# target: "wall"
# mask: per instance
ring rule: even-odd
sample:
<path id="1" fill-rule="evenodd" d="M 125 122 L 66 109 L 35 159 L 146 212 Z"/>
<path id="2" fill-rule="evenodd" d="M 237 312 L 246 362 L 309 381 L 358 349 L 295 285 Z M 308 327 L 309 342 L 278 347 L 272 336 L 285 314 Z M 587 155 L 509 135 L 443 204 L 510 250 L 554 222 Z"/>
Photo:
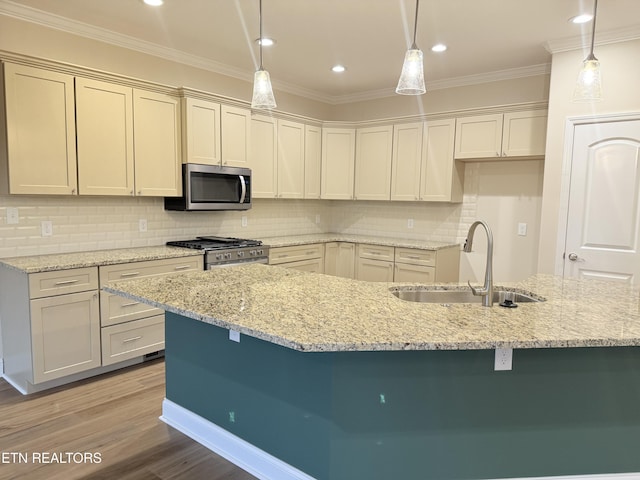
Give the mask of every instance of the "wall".
<path id="1" fill-rule="evenodd" d="M 540 230 L 538 271 L 542 273 L 554 273 L 556 261 L 562 256 L 562 248 L 557 247 L 558 238 L 564 238 L 564 229 L 559 224 L 561 210 L 566 212 L 567 204 L 561 200 L 562 183 L 568 179 L 563 173 L 565 142 L 572 140 L 565 137 L 566 118 L 626 112 L 640 112 L 640 91 L 637 86 L 640 76 L 640 40 L 612 44 L 595 46 L 595 54 L 601 62 L 603 89 L 603 98 L 602 102 L 586 103 L 572 103 L 572 97 L 576 79 L 585 55 L 583 51 L 576 51 L 557 53 L 553 55 L 549 100 L 549 109 L 545 163 L 543 197 Z"/>

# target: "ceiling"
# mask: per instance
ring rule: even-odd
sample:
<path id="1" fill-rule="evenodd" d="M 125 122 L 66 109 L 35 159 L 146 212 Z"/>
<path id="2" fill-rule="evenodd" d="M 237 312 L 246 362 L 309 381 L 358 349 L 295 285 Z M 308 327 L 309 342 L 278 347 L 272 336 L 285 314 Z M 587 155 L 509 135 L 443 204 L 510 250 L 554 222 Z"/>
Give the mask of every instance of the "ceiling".
<path id="1" fill-rule="evenodd" d="M 269 71 L 275 88 L 331 103 L 393 95 L 405 53 L 412 40 L 415 0 L 263 0 L 263 34 L 276 39 L 275 46 L 264 49 L 264 68 Z M 419 9 L 417 44 L 424 52 L 427 89 L 542 73 L 549 70 L 551 52 L 579 48 L 590 43 L 591 23 L 576 25 L 567 21 L 572 16 L 593 10 L 593 0 L 422 0 Z M 259 35 L 258 0 L 166 0 L 162 7 L 150 7 L 137 0 L 0 0 L 0 13 L 155 54 L 250 81 L 258 62 L 258 48 L 255 42 Z M 640 38 L 640 0 L 600 0 L 598 7 L 596 44 L 624 39 Z M 437 54 L 430 51 L 431 46 L 440 42 L 449 46 L 446 52 Z M 329 70 L 336 62 L 348 68 L 342 75 Z"/>

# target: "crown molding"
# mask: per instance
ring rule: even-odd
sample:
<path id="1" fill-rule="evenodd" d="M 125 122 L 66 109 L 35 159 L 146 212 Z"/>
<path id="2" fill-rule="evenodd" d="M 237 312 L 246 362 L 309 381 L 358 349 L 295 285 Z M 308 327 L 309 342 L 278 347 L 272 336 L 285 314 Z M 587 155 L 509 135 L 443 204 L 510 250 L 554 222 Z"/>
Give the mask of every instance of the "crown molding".
<path id="1" fill-rule="evenodd" d="M 546 50 L 553 54 L 575 50 L 589 48 L 591 39 L 591 33 L 586 31 L 584 35 L 569 37 L 549 41 L 545 43 Z M 635 40 L 640 39 L 640 26 L 631 26 L 631 27 L 610 31 L 603 31 L 605 32 L 596 31 L 595 40 L 595 45 L 603 45 Z"/>

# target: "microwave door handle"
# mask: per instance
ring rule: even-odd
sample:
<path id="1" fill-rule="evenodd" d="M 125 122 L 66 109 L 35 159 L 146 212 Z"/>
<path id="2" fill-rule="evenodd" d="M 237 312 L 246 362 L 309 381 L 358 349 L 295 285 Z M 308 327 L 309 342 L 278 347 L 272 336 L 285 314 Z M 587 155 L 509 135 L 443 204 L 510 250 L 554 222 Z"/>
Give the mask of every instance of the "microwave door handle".
<path id="1" fill-rule="evenodd" d="M 240 178 L 241 188 L 241 197 L 239 203 L 244 203 L 245 198 L 246 194 L 246 183 L 244 177 L 245 176 L 240 175 L 239 178 Z"/>

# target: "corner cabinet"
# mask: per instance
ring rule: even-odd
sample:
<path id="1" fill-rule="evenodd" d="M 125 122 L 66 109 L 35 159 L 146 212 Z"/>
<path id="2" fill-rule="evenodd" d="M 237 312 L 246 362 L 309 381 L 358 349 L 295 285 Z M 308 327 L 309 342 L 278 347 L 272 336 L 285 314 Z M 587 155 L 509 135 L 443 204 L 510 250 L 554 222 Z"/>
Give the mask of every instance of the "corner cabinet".
<path id="1" fill-rule="evenodd" d="M 74 89 L 74 76 L 21 65 L 5 63 L 3 72 L 5 109 L 0 114 L 0 125 L 4 125 L 2 136 L 6 128 L 6 147 L 0 147 L 0 193 L 11 194 L 43 194 L 66 195 L 77 194 L 77 185 Z"/>
<path id="2" fill-rule="evenodd" d="M 324 265 L 324 273 L 330 275 L 348 278 L 355 278 L 355 256 L 356 244 L 347 242 L 330 242 L 325 244 Z"/>
<path id="3" fill-rule="evenodd" d="M 355 138 L 357 132 L 352 128 L 322 128 L 322 161 L 321 184 L 321 199 L 352 200 L 354 195 Z"/>
<path id="4" fill-rule="evenodd" d="M 539 157 L 545 154 L 547 114 L 547 110 L 530 110 L 517 112 L 458 118 L 456 122 L 455 159 L 492 159 L 496 160 L 517 157 Z"/>

